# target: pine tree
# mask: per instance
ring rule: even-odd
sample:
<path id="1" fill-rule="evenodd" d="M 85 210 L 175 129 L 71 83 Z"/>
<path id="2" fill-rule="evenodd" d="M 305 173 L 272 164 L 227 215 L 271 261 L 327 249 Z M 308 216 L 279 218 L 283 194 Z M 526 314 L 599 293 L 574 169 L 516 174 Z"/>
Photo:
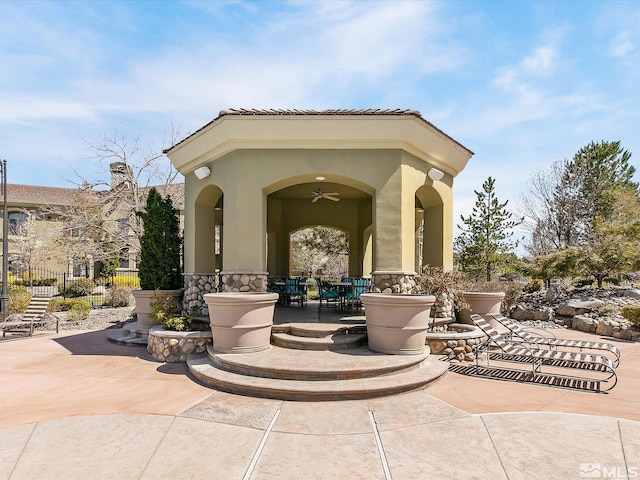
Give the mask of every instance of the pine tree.
<path id="1" fill-rule="evenodd" d="M 144 230 L 140 240 L 141 255 L 139 269 L 140 285 L 143 290 L 159 289 L 164 290 L 173 290 L 182 288 L 181 261 L 181 247 L 182 241 L 179 228 L 179 216 L 174 208 L 170 197 L 163 199 L 154 187 L 148 193 L 145 211 L 137 214 L 142 218 Z"/>
<path id="2" fill-rule="evenodd" d="M 482 192 L 474 191 L 477 197 L 472 213 L 468 217 L 460 216 L 464 226 L 457 226 L 464 232 L 456 238 L 454 247 L 462 270 L 467 274 L 474 276 L 483 276 L 490 282 L 493 274 L 500 268 L 506 266 L 508 259 L 518 245 L 518 241 L 511 240 L 513 233 L 511 229 L 522 223 L 523 219 L 514 219 L 513 214 L 506 209 L 508 201 L 500 203 L 495 193 L 495 180 L 490 177 L 483 183 Z"/>

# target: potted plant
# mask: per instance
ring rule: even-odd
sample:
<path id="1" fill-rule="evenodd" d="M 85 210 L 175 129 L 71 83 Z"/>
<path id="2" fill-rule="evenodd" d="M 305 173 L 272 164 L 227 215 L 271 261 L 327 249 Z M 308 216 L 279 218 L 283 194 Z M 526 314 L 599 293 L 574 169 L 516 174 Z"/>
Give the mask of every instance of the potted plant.
<path id="1" fill-rule="evenodd" d="M 163 199 L 154 187 L 148 193 L 145 211 L 136 213 L 142 219 L 144 232 L 140 239 L 140 253 L 139 274 L 141 290 L 131 291 L 136 301 L 136 310 L 139 329 L 148 329 L 157 323 L 149 316 L 151 312 L 151 301 L 154 295 L 171 295 L 178 300 L 182 295 L 182 279 L 180 258 L 182 241 L 179 228 L 179 217 L 173 205 L 170 197 Z"/>
<path id="2" fill-rule="evenodd" d="M 434 325 L 437 317 L 439 322 L 443 323 L 454 322 L 456 318 L 456 312 L 469 306 L 464 301 L 462 294 L 462 287 L 466 281 L 463 275 L 456 270 L 446 271 L 441 267 L 435 267 L 426 265 L 423 269 L 422 274 L 417 277 L 417 284 L 420 293 L 428 295 L 434 295 L 436 298 L 432 314 Z"/>

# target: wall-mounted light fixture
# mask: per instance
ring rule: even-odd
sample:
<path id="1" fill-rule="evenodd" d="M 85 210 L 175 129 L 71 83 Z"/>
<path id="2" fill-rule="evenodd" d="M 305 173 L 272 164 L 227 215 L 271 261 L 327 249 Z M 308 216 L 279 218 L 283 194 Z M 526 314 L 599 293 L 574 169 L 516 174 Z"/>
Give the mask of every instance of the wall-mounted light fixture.
<path id="1" fill-rule="evenodd" d="M 211 172 L 209 167 L 205 166 L 195 169 L 194 173 L 198 179 L 203 179 L 209 176 Z"/>
<path id="2" fill-rule="evenodd" d="M 428 172 L 428 176 L 435 182 L 441 180 L 445 173 L 435 168 L 431 168 Z"/>

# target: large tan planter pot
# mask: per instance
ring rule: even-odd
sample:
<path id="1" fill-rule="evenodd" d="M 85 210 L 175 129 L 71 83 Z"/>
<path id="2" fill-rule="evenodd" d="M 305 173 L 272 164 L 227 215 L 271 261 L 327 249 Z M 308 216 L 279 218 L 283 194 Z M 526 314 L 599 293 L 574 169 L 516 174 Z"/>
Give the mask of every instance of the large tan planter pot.
<path id="1" fill-rule="evenodd" d="M 501 333 L 506 329 L 500 325 L 493 319 L 492 314 L 500 314 L 501 303 L 505 295 L 505 292 L 461 292 L 466 303 L 470 306 L 469 310 L 465 309 L 460 311 L 459 316 L 460 323 L 473 324 L 470 318 L 471 313 L 476 314 L 481 316 Z"/>
<path id="2" fill-rule="evenodd" d="M 149 329 L 158 323 L 150 318 L 151 308 L 150 304 L 154 296 L 157 295 L 161 297 L 168 296 L 173 296 L 179 302 L 183 294 L 182 290 L 133 290 L 132 294 L 135 300 L 136 306 L 136 313 L 138 325 L 138 329 Z"/>
<path id="3" fill-rule="evenodd" d="M 405 355 L 421 354 L 429 351 L 426 345 L 426 334 L 430 319 L 430 311 L 435 302 L 435 296 L 425 295 L 381 294 L 370 293 L 361 295 L 365 310 L 369 350 L 386 354 Z"/>
<path id="4" fill-rule="evenodd" d="M 205 294 L 203 297 L 208 307 L 213 339 L 213 347 L 215 351 L 222 353 L 245 353 L 262 351 L 270 348 L 271 327 L 273 323 L 274 309 L 278 297 L 278 293 L 256 293 L 225 292 Z"/>

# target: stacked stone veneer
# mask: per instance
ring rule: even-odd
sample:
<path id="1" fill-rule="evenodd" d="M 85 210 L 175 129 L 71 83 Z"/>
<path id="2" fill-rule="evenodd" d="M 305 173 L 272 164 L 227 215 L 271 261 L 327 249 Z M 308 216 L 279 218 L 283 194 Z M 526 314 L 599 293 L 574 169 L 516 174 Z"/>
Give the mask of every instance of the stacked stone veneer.
<path id="1" fill-rule="evenodd" d="M 207 345 L 212 342 L 212 333 L 210 330 L 204 331 L 180 332 L 164 330 L 163 326 L 154 326 L 149 331 L 147 346 L 147 351 L 154 360 L 169 363 L 186 362 L 188 355 L 195 353 L 202 353 L 206 351 Z"/>
<path id="2" fill-rule="evenodd" d="M 220 289 L 220 278 L 218 274 L 210 273 L 191 273 L 184 275 L 184 286 L 183 309 L 186 314 L 204 315 L 208 315 L 208 308 L 204 300 L 203 295 L 209 293 L 218 292 Z"/>
<path id="3" fill-rule="evenodd" d="M 221 290 L 224 292 L 266 292 L 268 275 L 266 272 L 222 272 L 221 279 Z"/>
<path id="4" fill-rule="evenodd" d="M 383 293 L 388 294 L 392 293 L 405 294 L 414 294 L 419 293 L 419 288 L 418 286 L 415 272 L 391 272 L 377 271 L 372 273 L 372 277 L 371 281 L 372 285 L 372 293 Z"/>
<path id="5" fill-rule="evenodd" d="M 471 361 L 475 360 L 474 347 L 485 342 L 487 338 L 479 328 L 468 325 L 448 325 L 448 330 L 444 330 L 445 327 L 440 327 L 442 331 L 438 332 L 427 332 L 427 344 L 431 350 L 431 354 L 440 355 L 446 355 L 450 360 L 465 361 Z"/>

